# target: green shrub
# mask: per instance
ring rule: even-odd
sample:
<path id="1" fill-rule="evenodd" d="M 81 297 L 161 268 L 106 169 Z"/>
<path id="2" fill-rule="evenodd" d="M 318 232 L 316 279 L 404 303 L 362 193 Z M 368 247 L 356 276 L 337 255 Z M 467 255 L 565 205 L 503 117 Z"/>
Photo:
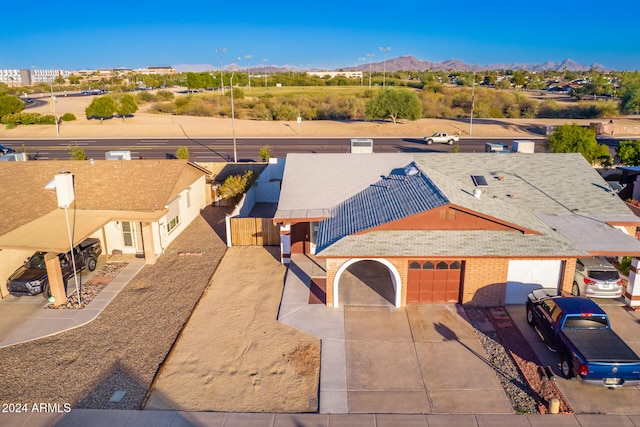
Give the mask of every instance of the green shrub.
<path id="1" fill-rule="evenodd" d="M 74 114 L 70 113 L 65 113 L 61 118 L 62 121 L 74 121 L 76 120 L 76 116 Z"/>
<path id="2" fill-rule="evenodd" d="M 253 171 L 246 171 L 242 176 L 238 175 L 231 175 L 225 179 L 224 183 L 219 187 L 220 196 L 227 199 L 242 195 L 248 190 L 256 179 L 255 175 Z"/>

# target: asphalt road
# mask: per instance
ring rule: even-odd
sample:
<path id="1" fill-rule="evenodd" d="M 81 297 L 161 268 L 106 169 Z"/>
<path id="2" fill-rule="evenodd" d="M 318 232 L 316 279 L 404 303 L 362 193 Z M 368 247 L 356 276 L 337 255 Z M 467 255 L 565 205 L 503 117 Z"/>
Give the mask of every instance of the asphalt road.
<path id="1" fill-rule="evenodd" d="M 55 160 L 69 159 L 69 146 L 78 145 L 84 149 L 88 158 L 104 159 L 106 151 L 115 150 L 129 150 L 133 158 L 159 159 L 172 158 L 179 146 L 185 146 L 189 149 L 191 160 L 203 162 L 225 162 L 234 160 L 234 146 L 232 138 L 185 138 L 79 139 L 61 139 L 33 139 L 15 140 L 7 139 L 0 141 L 4 145 L 14 148 L 17 152 L 26 151 L 30 159 Z M 285 157 L 287 153 L 337 153 L 348 152 L 350 143 L 349 138 L 236 138 L 237 161 L 258 161 L 260 148 L 266 145 L 271 146 L 271 157 Z M 426 145 L 421 139 L 411 138 L 374 138 L 374 152 L 383 153 L 408 152 L 450 152 L 453 147 L 445 144 Z M 512 139 L 462 138 L 459 144 L 460 152 L 484 152 L 485 142 L 499 142 L 510 145 Z M 536 152 L 544 151 L 542 146 L 543 138 L 533 139 L 536 143 Z"/>

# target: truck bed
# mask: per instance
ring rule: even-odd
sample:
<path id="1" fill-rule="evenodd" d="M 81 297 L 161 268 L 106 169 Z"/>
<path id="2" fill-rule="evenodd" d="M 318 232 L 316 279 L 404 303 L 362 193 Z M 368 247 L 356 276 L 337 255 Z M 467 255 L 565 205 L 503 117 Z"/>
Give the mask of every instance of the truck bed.
<path id="1" fill-rule="evenodd" d="M 563 329 L 562 331 L 579 352 L 585 357 L 588 362 L 607 362 L 636 363 L 640 362 L 640 358 L 634 352 L 615 332 L 609 329 L 596 329 L 592 330 L 586 329 Z"/>

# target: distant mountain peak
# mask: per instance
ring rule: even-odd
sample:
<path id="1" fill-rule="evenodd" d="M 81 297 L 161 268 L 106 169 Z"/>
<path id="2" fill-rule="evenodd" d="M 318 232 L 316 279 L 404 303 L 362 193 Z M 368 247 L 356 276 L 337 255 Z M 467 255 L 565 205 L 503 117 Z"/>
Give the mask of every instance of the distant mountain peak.
<path id="1" fill-rule="evenodd" d="M 410 54 L 381 61 L 362 63 L 356 66 L 342 66 L 332 71 L 347 70 L 357 70 L 365 72 L 372 71 L 380 72 L 384 70 L 388 72 L 405 71 L 472 71 L 479 72 L 491 70 L 523 70 L 535 72 L 551 71 L 588 71 L 592 69 L 603 71 L 613 70 L 598 63 L 590 65 L 580 64 L 569 58 L 557 62 L 549 61 L 540 64 L 526 63 L 502 63 L 483 65 L 465 63 L 458 59 L 452 58 L 437 62 L 433 62 L 426 60 L 420 60 Z M 186 64 L 182 65 L 174 65 L 173 68 L 178 72 L 202 72 L 216 70 L 220 67 L 209 64 Z M 251 66 L 252 72 L 267 72 L 306 71 L 300 67 L 288 65 L 278 66 L 274 65 L 266 66 Z M 234 63 L 223 66 L 223 69 L 228 70 L 246 71 L 246 67 Z M 314 71 L 328 71 L 320 69 L 314 69 Z"/>

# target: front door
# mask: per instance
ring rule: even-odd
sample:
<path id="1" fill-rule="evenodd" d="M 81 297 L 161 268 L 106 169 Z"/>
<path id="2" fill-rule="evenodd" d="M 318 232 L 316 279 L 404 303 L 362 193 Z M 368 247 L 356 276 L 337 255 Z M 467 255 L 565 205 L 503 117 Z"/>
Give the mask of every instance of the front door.
<path id="1" fill-rule="evenodd" d="M 122 228 L 123 244 L 127 252 L 131 253 L 132 252 L 143 252 L 142 236 L 140 224 L 136 222 L 122 222 Z"/>

